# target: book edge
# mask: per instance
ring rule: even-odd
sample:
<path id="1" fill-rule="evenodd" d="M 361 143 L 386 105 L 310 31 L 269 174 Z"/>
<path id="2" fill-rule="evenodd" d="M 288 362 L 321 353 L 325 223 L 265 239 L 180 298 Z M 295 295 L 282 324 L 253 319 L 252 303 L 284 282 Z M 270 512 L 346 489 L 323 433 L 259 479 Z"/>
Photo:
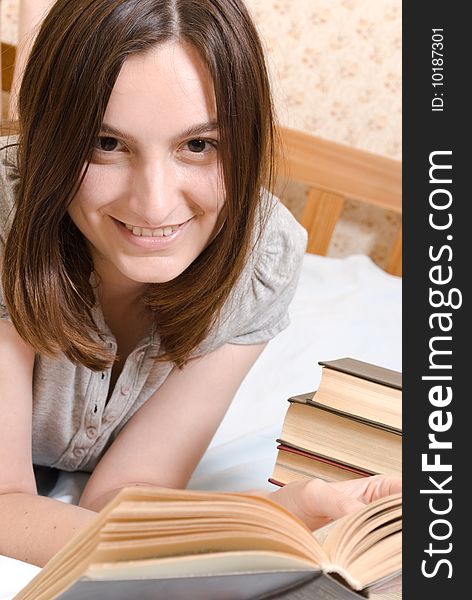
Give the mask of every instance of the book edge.
<path id="1" fill-rule="evenodd" d="M 396 389 L 402 390 L 402 373 L 394 370 L 385 368 L 375 364 L 348 357 L 341 358 L 327 361 L 319 361 L 318 364 L 324 368 L 327 368 L 344 373 Z M 371 373 L 373 369 L 375 374 Z"/>
<path id="2" fill-rule="evenodd" d="M 345 464 L 332 459 L 321 456 L 321 455 L 304 450 L 299 449 L 286 443 L 279 443 L 277 446 L 277 450 L 283 451 L 310 459 L 328 464 L 354 473 L 360 475 L 368 476 L 372 474 L 371 472 L 360 469 L 356 467 Z"/>
<path id="3" fill-rule="evenodd" d="M 282 438 L 277 438 L 276 442 L 285 446 L 289 448 L 292 448 L 315 458 L 323 458 L 339 466 L 340 468 L 347 467 L 351 469 L 360 469 L 354 465 L 344 462 L 332 459 L 328 456 L 326 456 L 311 452 L 301 447 L 286 441 Z M 368 475 L 377 475 L 378 473 L 373 471 L 365 470 L 364 472 Z"/>
<path id="4" fill-rule="evenodd" d="M 315 391 L 310 399 L 308 393 L 288 398 L 288 402 L 310 406 L 326 411 L 356 422 L 370 426 L 402 436 L 402 428 L 398 428 L 381 421 L 377 421 L 360 416 L 356 414 L 340 410 L 319 402 L 313 399 L 317 396 Z"/>

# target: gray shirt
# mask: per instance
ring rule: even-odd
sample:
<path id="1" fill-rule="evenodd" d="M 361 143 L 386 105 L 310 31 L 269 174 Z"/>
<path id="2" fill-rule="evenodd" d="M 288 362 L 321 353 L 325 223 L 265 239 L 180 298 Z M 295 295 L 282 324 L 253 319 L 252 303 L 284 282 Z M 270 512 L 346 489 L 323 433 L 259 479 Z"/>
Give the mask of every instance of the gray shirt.
<path id="1" fill-rule="evenodd" d="M 90 472 L 130 418 L 165 381 L 174 366 L 169 362 L 158 362 L 152 358 L 159 351 L 160 341 L 157 333 L 151 329 L 128 356 L 107 404 L 111 368 L 103 372 L 94 372 L 80 364 L 73 364 L 63 355 L 53 358 L 36 355 L 33 377 L 33 463 L 70 471 L 81 470 Z M 207 354 L 226 343 L 239 344 L 255 344 L 267 342 L 288 325 L 288 306 L 293 296 L 300 272 L 301 262 L 306 246 L 306 233 L 287 209 L 274 197 L 270 197 L 273 208 L 258 244 L 250 256 L 236 285 L 222 309 L 220 317 L 195 354 Z M 18 177 L 16 166 L 16 147 L 4 148 L 9 141 L 15 143 L 16 139 L 0 138 L 0 257 L 10 225 Z M 106 345 L 116 353 L 117 347 L 116 340 L 105 322 L 98 300 L 93 311 L 94 320 L 103 332 Z M 0 287 L 0 318 L 9 319 Z"/>

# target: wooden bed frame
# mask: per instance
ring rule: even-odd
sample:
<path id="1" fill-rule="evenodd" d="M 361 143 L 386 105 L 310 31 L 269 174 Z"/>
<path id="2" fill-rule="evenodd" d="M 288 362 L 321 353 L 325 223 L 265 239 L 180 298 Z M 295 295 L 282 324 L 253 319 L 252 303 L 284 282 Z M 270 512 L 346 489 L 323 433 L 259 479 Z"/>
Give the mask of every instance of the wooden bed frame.
<path id="1" fill-rule="evenodd" d="M 309 134 L 281 127 L 279 131 L 283 149 L 279 153 L 279 171 L 285 175 L 287 179 L 299 182 L 308 187 L 308 195 L 301 219 L 301 223 L 308 231 L 308 252 L 325 255 L 327 251 L 335 226 L 341 214 L 346 199 L 356 200 L 393 211 L 401 215 L 402 210 L 401 177 L 401 162 L 343 145 L 318 138 Z M 16 47 L 2 43 L 1 48 L 2 62 L 2 90 L 9 91 L 11 86 Z M 402 228 L 400 224 L 395 241 L 390 251 L 385 269 L 389 273 L 402 276 Z"/>
<path id="2" fill-rule="evenodd" d="M 341 214 L 346 199 L 356 200 L 402 214 L 402 195 L 401 162 L 333 142 L 321 139 L 309 134 L 280 127 L 282 149 L 279 155 L 280 171 L 286 174 L 287 179 L 299 182 L 309 187 L 307 197 L 300 223 L 308 230 L 308 252 L 325 255 L 327 251 L 336 223 Z M 389 253 L 385 270 L 391 274 L 402 276 L 402 228 L 400 224 L 394 243 Z"/>

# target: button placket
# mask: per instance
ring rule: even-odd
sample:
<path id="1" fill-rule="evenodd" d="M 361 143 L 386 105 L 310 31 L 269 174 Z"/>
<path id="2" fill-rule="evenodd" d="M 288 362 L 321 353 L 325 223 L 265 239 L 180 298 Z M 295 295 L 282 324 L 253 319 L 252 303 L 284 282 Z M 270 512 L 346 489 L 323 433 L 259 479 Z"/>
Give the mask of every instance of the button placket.
<path id="1" fill-rule="evenodd" d="M 102 415 L 104 402 L 108 391 L 109 377 L 109 371 L 95 373 L 93 377 L 93 382 L 88 391 L 88 397 L 86 400 L 82 423 L 78 434 L 75 439 L 76 447 L 72 450 L 72 454 L 76 459 L 80 459 L 74 468 L 78 468 L 87 455 L 93 454 L 95 445 L 99 434 L 99 426 Z M 107 345 L 112 348 L 115 345 L 111 342 Z"/>
<path id="2" fill-rule="evenodd" d="M 96 437 L 97 433 L 97 428 L 92 426 L 90 426 L 86 428 L 86 434 L 89 439 L 92 439 Z"/>
<path id="3" fill-rule="evenodd" d="M 91 405 L 92 411 L 88 411 L 88 418 L 82 433 L 81 439 L 76 442 L 86 447 L 81 464 L 99 455 L 111 434 L 120 424 L 134 401 L 135 393 L 135 387 L 144 363 L 145 365 L 146 347 L 140 346 L 128 356 L 108 403 L 104 401 L 108 393 L 110 371 L 106 371 L 106 377 L 102 378 L 102 373 L 98 373 L 95 382 L 95 389 L 98 394 L 94 396 L 94 401 Z M 96 398 L 104 399 L 102 403 L 97 407 Z M 110 348 L 115 345 L 111 344 Z"/>
<path id="4" fill-rule="evenodd" d="M 145 355 L 145 350 L 142 346 L 137 348 L 127 357 L 121 373 L 116 383 L 113 392 L 102 416 L 102 422 L 109 423 L 119 418 L 125 411 L 130 401 L 131 396 L 133 395 L 134 385 L 137 379 L 141 363 Z M 127 397 L 124 404 L 123 399 Z"/>
<path id="5" fill-rule="evenodd" d="M 85 417 L 85 427 L 93 427 L 97 429 L 102 418 L 103 406 L 104 402 L 101 400 L 106 397 L 108 393 L 109 384 L 110 368 L 109 370 L 100 372 L 95 375 L 95 382 L 93 396 L 90 394 L 91 401 L 87 404 L 89 408 Z M 87 437 L 92 437 L 87 433 Z"/>
<path id="6" fill-rule="evenodd" d="M 86 450 L 84 448 L 78 447 L 73 450 L 73 455 L 77 458 L 82 458 L 85 454 Z"/>

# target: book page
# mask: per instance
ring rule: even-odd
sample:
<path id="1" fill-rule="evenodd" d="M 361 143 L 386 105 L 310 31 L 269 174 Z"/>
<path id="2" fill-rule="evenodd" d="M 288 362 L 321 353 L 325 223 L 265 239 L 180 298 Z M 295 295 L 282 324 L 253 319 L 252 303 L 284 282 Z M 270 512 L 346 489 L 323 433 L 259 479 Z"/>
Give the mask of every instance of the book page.
<path id="1" fill-rule="evenodd" d="M 360 511 L 342 518 L 332 524 L 326 533 L 321 532 L 325 537 L 323 544 L 329 558 L 327 562 L 321 564 L 324 570 L 338 573 L 348 580 L 353 587 L 360 589 L 374 582 L 401 570 L 401 554 L 402 550 L 401 535 L 401 504 L 402 494 L 398 493 L 378 500 L 367 505 Z"/>

